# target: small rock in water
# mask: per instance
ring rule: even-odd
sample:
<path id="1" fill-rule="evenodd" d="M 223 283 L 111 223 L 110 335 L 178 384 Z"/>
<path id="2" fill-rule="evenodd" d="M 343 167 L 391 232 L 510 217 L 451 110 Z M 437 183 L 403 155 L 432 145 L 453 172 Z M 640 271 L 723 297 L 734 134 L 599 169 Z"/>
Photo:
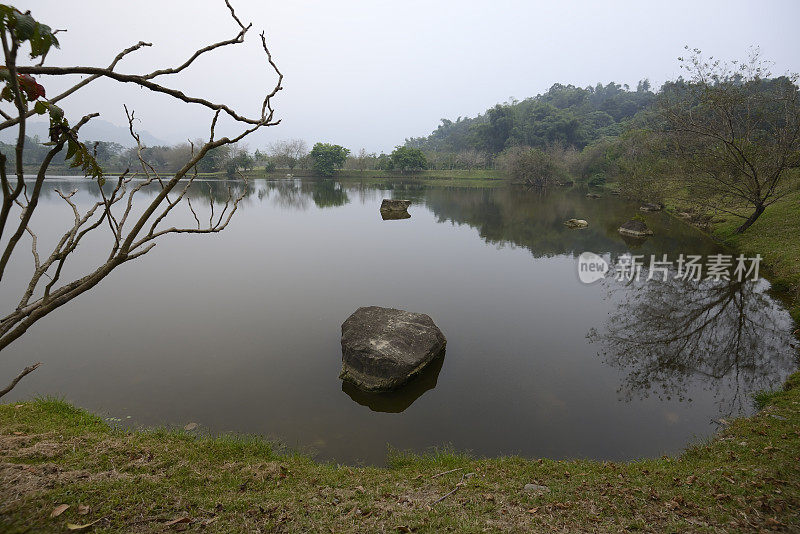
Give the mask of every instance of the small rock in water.
<path id="1" fill-rule="evenodd" d="M 586 220 L 578 219 L 570 219 L 564 223 L 567 227 L 572 228 L 585 228 L 589 226 L 589 224 Z"/>
<path id="2" fill-rule="evenodd" d="M 405 212 L 411 204 L 411 200 L 397 200 L 383 199 L 380 209 L 381 212 Z"/>
<path id="3" fill-rule="evenodd" d="M 445 352 L 446 338 L 428 315 L 389 308 L 370 306 L 358 308 L 342 325 L 342 370 L 339 377 L 365 391 L 388 391 L 399 387 L 418 374 L 435 359 Z"/>
<path id="4" fill-rule="evenodd" d="M 655 212 L 660 211 L 663 209 L 663 205 L 658 203 L 647 203 L 639 207 L 640 211 L 649 212 Z"/>
<path id="5" fill-rule="evenodd" d="M 540 494 L 546 493 L 550 492 L 550 488 L 546 486 L 529 483 L 524 485 L 524 491 L 531 493 Z"/>
<path id="6" fill-rule="evenodd" d="M 621 225 L 618 230 L 620 234 L 635 237 L 645 237 L 653 234 L 653 233 L 644 222 L 637 220 L 629 220 Z"/>

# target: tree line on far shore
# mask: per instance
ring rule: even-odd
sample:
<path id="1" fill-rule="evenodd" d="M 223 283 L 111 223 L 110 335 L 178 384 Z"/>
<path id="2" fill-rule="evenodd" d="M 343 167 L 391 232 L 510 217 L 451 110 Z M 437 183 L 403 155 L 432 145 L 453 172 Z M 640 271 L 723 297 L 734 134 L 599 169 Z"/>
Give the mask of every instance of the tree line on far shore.
<path id="1" fill-rule="evenodd" d="M 797 74 L 772 76 L 769 63 L 761 58 L 757 48 L 745 60 L 726 62 L 711 57 L 705 58 L 700 50 L 686 48 L 687 56 L 678 58 L 684 75 L 666 83 L 655 93 L 645 79 L 634 90 L 614 84 L 583 88 L 556 84 L 546 93 L 520 102 L 515 100 L 497 105 L 475 118 L 446 120 L 428 137 L 407 139 L 406 146 L 425 150 L 430 162 L 448 161 L 471 152 L 484 167 L 502 169 L 519 183 L 540 187 L 577 180 L 596 187 L 612 181 L 622 195 L 648 203 L 671 203 L 704 218 L 719 214 L 740 219 L 737 234 L 746 231 L 770 205 L 800 188 L 800 92 Z"/>
<path id="2" fill-rule="evenodd" d="M 340 145 L 317 142 L 310 151 L 306 142 L 301 139 L 277 140 L 265 147 L 251 151 L 247 145 L 234 143 L 210 150 L 196 165 L 197 173 L 221 173 L 229 177 L 236 177 L 239 172 L 262 170 L 268 173 L 280 170 L 292 171 L 296 169 L 309 170 L 321 176 L 332 176 L 339 170 L 363 171 L 368 169 L 389 171 L 412 172 L 431 168 L 425 153 L 419 149 L 399 145 L 389 154 L 368 153 L 364 148 L 355 153 Z M 115 142 L 99 141 L 86 141 L 86 145 L 92 150 L 97 162 L 107 172 L 122 172 L 126 169 L 135 169 L 140 164 L 136 148 L 129 148 Z M 193 146 L 189 142 L 168 146 L 142 147 L 143 158 L 157 171 L 167 173 L 177 171 L 192 154 Z M 25 166 L 38 167 L 44 159 L 49 147 L 37 136 L 26 138 L 23 162 Z M 0 151 L 13 161 L 14 145 L 0 142 Z M 68 166 L 62 162 L 54 162 L 50 172 L 67 171 Z"/>
<path id="3" fill-rule="evenodd" d="M 356 171 L 375 170 L 411 173 L 423 170 L 494 170 L 505 173 L 518 182 L 534 186 L 577 181 L 596 187 L 616 181 L 622 194 L 645 202 L 662 203 L 673 198 L 702 212 L 724 213 L 744 219 L 739 231 L 745 231 L 770 205 L 798 186 L 800 161 L 800 97 L 796 75 L 772 76 L 757 51 L 746 60 L 728 64 L 712 58 L 706 60 L 696 48 L 679 60 L 688 77 L 666 82 L 655 93 L 645 78 L 633 89 L 613 83 L 583 88 L 555 83 L 546 93 L 520 101 L 512 99 L 473 118 L 443 119 L 441 125 L 427 137 L 409 138 L 389 154 L 369 153 L 363 148 L 356 152 L 337 144 L 317 143 L 310 149 L 302 139 L 279 140 L 252 152 L 240 143 L 211 149 L 196 166 L 199 173 L 220 173 L 233 178 L 241 171 L 305 170 L 327 178 L 342 170 Z M 87 142 L 101 167 L 112 172 L 137 167 L 136 149 L 109 142 Z M 175 171 L 192 153 L 192 143 L 144 148 L 144 158 L 159 172 Z M 25 147 L 24 164 L 39 165 L 47 153 L 47 147 L 34 137 Z M 14 146 L 0 143 L 0 150 L 10 158 Z"/>

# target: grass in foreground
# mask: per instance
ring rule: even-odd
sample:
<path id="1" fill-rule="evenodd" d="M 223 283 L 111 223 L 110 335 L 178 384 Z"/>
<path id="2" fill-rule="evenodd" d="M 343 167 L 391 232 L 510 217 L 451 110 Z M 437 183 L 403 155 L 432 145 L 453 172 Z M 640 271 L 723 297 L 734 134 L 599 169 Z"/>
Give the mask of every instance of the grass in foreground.
<path id="1" fill-rule="evenodd" d="M 679 457 L 620 463 L 585 461 L 528 460 L 515 457 L 476 459 L 459 454 L 391 455 L 389 468 L 351 467 L 316 463 L 305 456 L 278 454 L 269 443 L 257 438 L 226 437 L 208 438 L 162 430 L 129 432 L 108 427 L 100 418 L 52 398 L 0 406 L 0 532 L 67 532 L 68 524 L 81 525 L 94 532 L 146 532 L 172 530 L 212 532 L 268 532 L 275 531 L 374 532 L 591 531 L 712 532 L 721 531 L 800 530 L 800 373 L 791 376 L 784 391 L 759 396 L 764 409 L 752 418 L 734 420 L 711 442 L 690 448 Z M 50 515 L 62 503 L 70 506 L 58 516 Z M 531 483 L 547 489 L 524 489 Z"/>

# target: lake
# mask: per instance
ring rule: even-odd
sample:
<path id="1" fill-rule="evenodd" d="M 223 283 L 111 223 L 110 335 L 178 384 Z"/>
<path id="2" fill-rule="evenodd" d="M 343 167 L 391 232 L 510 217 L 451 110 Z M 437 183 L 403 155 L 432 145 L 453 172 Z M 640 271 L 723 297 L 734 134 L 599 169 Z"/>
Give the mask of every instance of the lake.
<path id="1" fill-rule="evenodd" d="M 484 455 L 516 454 L 537 457 L 621 460 L 673 453 L 712 434 L 724 418 L 753 412 L 752 392 L 778 386 L 797 365 L 789 313 L 766 293 L 769 282 L 655 280 L 626 283 L 610 277 L 589 286 L 578 279 L 576 256 L 590 250 L 614 262 L 626 252 L 643 255 L 716 254 L 727 252 L 700 232 L 663 213 L 643 214 L 654 235 L 643 242 L 622 239 L 616 227 L 639 212 L 638 206 L 610 195 L 590 200 L 583 191 L 560 189 L 544 192 L 509 186 L 487 189 L 425 186 L 408 180 L 385 185 L 289 179 L 231 183 L 247 195 L 227 230 L 215 236 L 170 236 L 146 256 L 121 267 L 97 287 L 42 320 L 1 354 L 0 373 L 3 383 L 35 360 L 45 364 L 19 384 L 5 402 L 38 394 L 59 396 L 123 425 L 143 426 L 199 424 L 198 431 L 263 434 L 324 460 L 355 464 L 384 464 L 388 448 L 424 452 L 443 447 Z M 344 384 L 337 378 L 341 367 L 340 324 L 358 307 L 372 304 L 429 314 L 448 338 L 445 356 L 403 389 L 390 394 L 366 394 Z M 54 241 L 70 215 L 63 201 L 51 192 L 41 198 L 36 225 L 42 247 Z M 17 249 L 0 293 L 4 313 L 19 300 L 32 261 L 28 241 Z M 110 235 L 102 234 L 87 242 L 62 278 L 77 275 L 103 255 Z M 83 207 L 99 198 L 87 179 L 53 178 L 46 188 L 76 189 L 75 202 Z M 226 195 L 226 182 L 208 181 L 193 185 L 193 204 L 200 209 Z M 382 221 L 378 208 L 383 198 L 410 198 L 410 219 Z M 587 229 L 567 229 L 562 222 L 573 217 L 590 221 Z"/>

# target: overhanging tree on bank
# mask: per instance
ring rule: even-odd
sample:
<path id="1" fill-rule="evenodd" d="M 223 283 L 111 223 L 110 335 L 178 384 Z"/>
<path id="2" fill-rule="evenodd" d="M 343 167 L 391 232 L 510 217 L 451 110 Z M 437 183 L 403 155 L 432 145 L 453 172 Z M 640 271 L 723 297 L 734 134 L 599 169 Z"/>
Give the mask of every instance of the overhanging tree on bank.
<path id="1" fill-rule="evenodd" d="M 234 37 L 198 48 L 183 64 L 140 74 L 122 74 L 115 69 L 125 56 L 152 45 L 142 41 L 120 52 L 107 67 L 61 66 L 44 66 L 48 52 L 59 45 L 55 31 L 12 6 L 0 5 L 0 30 L 5 64 L 0 70 L 0 117 L 0 130 L 18 127 L 11 174 L 7 157 L 0 153 L 0 184 L 2 188 L 2 205 L 0 209 L 0 283 L 7 283 L 4 274 L 24 235 L 30 235 L 34 269 L 15 308 L 2 310 L 6 315 L 0 319 L 0 351 L 24 334 L 35 322 L 95 286 L 119 266 L 149 252 L 163 235 L 177 233 L 215 233 L 225 229 L 245 193 L 234 194 L 230 188 L 222 209 L 215 212 L 213 201 L 206 226 L 186 195 L 197 172 L 196 166 L 210 151 L 236 143 L 255 131 L 279 123 L 274 117 L 272 99 L 282 87 L 283 76 L 273 61 L 263 31 L 260 36 L 266 67 L 275 73 L 277 82 L 260 103 L 260 116 L 246 116 L 225 104 L 190 95 L 155 80 L 187 70 L 200 56 L 221 48 L 242 43 L 253 24 L 243 25 L 229 2 L 224 0 L 237 29 Z M 79 139 L 79 129 L 98 114 L 89 114 L 71 125 L 65 111 L 56 104 L 99 78 L 134 84 L 184 103 L 197 105 L 212 111 L 208 140 L 192 146 L 182 166 L 171 177 L 160 176 L 143 156 L 143 147 L 133 127 L 135 114 L 126 108 L 130 131 L 138 147 L 136 165 L 118 176 L 104 189 L 106 177 L 96 160 L 94 152 Z M 100 200 L 82 212 L 72 199 L 73 193 L 55 190 L 75 215 L 52 251 L 38 251 L 36 235 L 31 228 L 47 171 L 54 157 L 66 148 L 66 158 L 95 183 Z M 61 282 L 62 269 L 86 235 L 95 232 L 110 232 L 107 258 L 74 281 Z M 49 149 L 37 172 L 33 183 L 26 183 L 23 171 L 23 154 L 26 142 L 26 120 L 35 114 L 48 115 L 50 120 Z M 33 76 L 64 76 L 88 75 L 58 96 L 47 98 L 45 88 Z M 198 224 L 190 227 L 168 226 L 169 216 L 178 205 L 189 210 Z M 217 137 L 215 130 L 222 115 L 242 128 L 232 137 Z M 134 196 L 145 187 L 153 187 L 157 191 L 151 200 L 141 199 L 145 204 L 142 210 L 134 209 Z M 0 397 L 12 389 L 20 379 L 40 364 L 27 368 L 4 389 L 0 390 Z M 20 53 L 28 47 L 32 65 L 20 64 Z"/>
<path id="2" fill-rule="evenodd" d="M 726 65 L 717 60 L 705 60 L 696 48 L 688 58 L 681 58 L 682 66 L 690 75 L 691 79 L 665 84 L 659 96 L 659 110 L 665 126 L 664 130 L 672 142 L 685 169 L 687 200 L 745 219 L 736 233 L 745 232 L 768 207 L 788 192 L 785 186 L 786 170 L 800 163 L 800 96 L 797 85 L 797 75 L 772 78 L 757 51 L 746 61 Z"/>

